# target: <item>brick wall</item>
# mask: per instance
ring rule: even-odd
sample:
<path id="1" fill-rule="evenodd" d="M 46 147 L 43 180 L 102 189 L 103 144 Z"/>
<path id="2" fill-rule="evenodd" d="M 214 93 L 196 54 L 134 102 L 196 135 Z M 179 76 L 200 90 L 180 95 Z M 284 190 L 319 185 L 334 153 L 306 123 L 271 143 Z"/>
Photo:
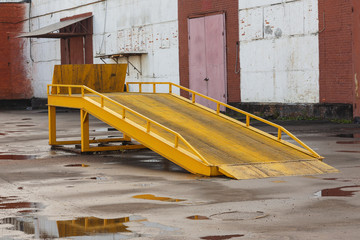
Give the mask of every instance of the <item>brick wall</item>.
<path id="1" fill-rule="evenodd" d="M 347 103 L 352 104 L 354 91 L 353 88 L 353 76 L 352 23 L 352 0 L 319 0 L 319 37 L 320 59 L 320 102 L 325 103 Z"/>
<path id="2" fill-rule="evenodd" d="M 239 39 L 238 7 L 238 1 L 232 0 L 225 0 L 221 1 L 213 0 L 178 0 L 179 33 L 179 62 L 180 84 L 186 87 L 189 87 L 189 66 L 188 43 L 188 21 L 189 16 L 210 14 L 216 12 L 225 12 L 226 30 L 226 48 L 227 80 L 228 102 L 240 102 L 240 75 L 235 73 L 236 53 L 236 43 Z"/>
<path id="3" fill-rule="evenodd" d="M 353 55 L 354 75 L 353 79 L 354 91 L 355 89 L 354 96 L 354 104 L 353 111 L 354 109 L 354 114 L 353 114 L 356 119 L 356 121 L 360 123 L 360 1 L 356 0 L 354 0 L 353 3 Z"/>
<path id="4" fill-rule="evenodd" d="M 30 81 L 27 77 L 25 66 L 25 59 L 24 54 L 29 54 L 24 52 L 25 48 L 26 40 L 13 37 L 18 33 L 23 31 L 24 24 L 23 20 L 25 19 L 27 6 L 26 4 L 14 3 L 0 3 L 0 57 L 0 100 L 7 99 L 28 99 L 32 97 L 32 90 Z"/>

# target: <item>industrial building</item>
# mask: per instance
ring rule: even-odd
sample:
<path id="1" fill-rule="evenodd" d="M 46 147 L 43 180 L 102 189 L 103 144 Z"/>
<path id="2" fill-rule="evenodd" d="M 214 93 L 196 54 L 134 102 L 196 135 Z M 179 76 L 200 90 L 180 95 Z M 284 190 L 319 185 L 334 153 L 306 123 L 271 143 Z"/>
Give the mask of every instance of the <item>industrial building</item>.
<path id="1" fill-rule="evenodd" d="M 267 117 L 298 117 L 344 119 L 354 119 L 359 122 L 360 113 L 359 80 L 357 76 L 360 69 L 359 20 L 360 3 L 353 0 L 338 1 L 332 0 L 259 0 L 254 1 L 238 0 L 217 1 L 213 0 L 138 0 L 134 1 L 120 0 L 81 0 L 77 1 L 59 0 L 5 1 L 0 0 L 0 31 L 2 59 L 0 63 L 0 97 L 2 105 L 19 100 L 32 100 L 33 105 L 46 103 L 46 85 L 51 83 L 54 65 L 59 64 L 108 63 L 128 63 L 127 81 L 162 82 L 171 82 L 185 86 L 219 100 Z"/>

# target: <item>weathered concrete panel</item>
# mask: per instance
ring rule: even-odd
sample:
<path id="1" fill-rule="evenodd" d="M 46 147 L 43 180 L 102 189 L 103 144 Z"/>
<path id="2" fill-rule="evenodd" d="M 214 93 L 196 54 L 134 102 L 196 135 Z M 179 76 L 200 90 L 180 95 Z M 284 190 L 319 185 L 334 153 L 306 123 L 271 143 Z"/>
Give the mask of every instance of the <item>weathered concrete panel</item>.
<path id="1" fill-rule="evenodd" d="M 242 38 L 243 41 L 248 41 L 263 38 L 264 31 L 263 24 L 263 9 L 261 8 L 255 8 L 257 9 L 246 10 L 240 11 L 239 17 L 240 25 L 240 34 Z"/>
<path id="2" fill-rule="evenodd" d="M 275 1 L 259 0 L 257 1 L 245 1 L 254 3 L 249 5 L 243 1 L 239 2 L 240 44 L 241 86 L 242 102 L 263 102 L 286 103 L 315 103 L 319 102 L 319 56 L 317 6 L 317 0 Z M 262 25 L 263 37 L 259 34 L 261 31 L 259 21 L 262 20 Z"/>

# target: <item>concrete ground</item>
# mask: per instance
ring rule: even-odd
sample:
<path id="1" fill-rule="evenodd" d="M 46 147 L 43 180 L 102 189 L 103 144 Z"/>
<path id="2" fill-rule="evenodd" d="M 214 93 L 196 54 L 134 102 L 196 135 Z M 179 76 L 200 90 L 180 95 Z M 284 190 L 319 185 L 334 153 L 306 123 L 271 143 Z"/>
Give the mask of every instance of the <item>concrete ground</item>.
<path id="1" fill-rule="evenodd" d="M 298 176 L 248 180 L 235 180 L 224 177 L 208 178 L 191 174 L 149 150 L 91 155 L 83 155 L 53 150 L 48 146 L 47 119 L 47 111 L 1 111 L 0 116 L 0 239 L 183 239 L 205 239 L 209 240 L 238 239 L 276 240 L 289 239 L 360 239 L 360 125 L 330 123 L 326 122 L 282 122 L 284 126 L 311 147 L 325 157 L 325 162 L 340 170 L 340 173 L 309 176 Z M 67 139 L 79 138 L 79 112 L 63 111 L 57 114 L 59 138 Z M 108 126 L 92 118 L 91 123 L 91 137 L 118 136 L 117 132 L 109 131 Z M 277 130 L 264 128 L 270 132 Z"/>

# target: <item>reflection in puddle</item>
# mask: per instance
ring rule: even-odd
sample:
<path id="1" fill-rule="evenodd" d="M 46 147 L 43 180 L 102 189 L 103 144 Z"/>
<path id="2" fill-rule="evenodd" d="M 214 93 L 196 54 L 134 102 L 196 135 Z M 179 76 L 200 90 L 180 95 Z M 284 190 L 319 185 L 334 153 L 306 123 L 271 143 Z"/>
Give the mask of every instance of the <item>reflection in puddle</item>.
<path id="1" fill-rule="evenodd" d="M 71 237 L 71 239 L 88 239 L 83 237 L 89 236 L 93 236 L 89 239 L 127 239 L 140 236 L 140 234 L 138 234 L 133 231 L 129 230 L 127 223 L 131 223 L 131 226 L 139 229 L 144 227 L 151 228 L 155 228 L 161 231 L 175 231 L 179 229 L 156 223 L 150 222 L 147 219 L 140 216 L 132 216 L 114 219 L 104 219 L 92 217 L 77 218 L 73 220 L 50 220 L 45 217 L 34 217 L 26 216 L 28 217 L 8 218 L 0 220 L 0 224 L 11 224 L 15 230 L 21 231 L 27 234 L 32 234 L 37 240 L 38 238 L 45 239 L 66 238 Z"/>
<path id="2" fill-rule="evenodd" d="M 233 235 L 227 235 L 211 236 L 201 237 L 201 239 L 208 240 L 225 240 L 237 237 L 242 237 L 245 235 L 241 234 L 235 234 Z"/>
<path id="3" fill-rule="evenodd" d="M 2 136 L 6 135 L 6 133 L 0 133 L 0 136 Z"/>
<path id="4" fill-rule="evenodd" d="M 26 125 L 22 124 L 20 125 L 15 125 L 18 127 L 32 127 L 37 125 Z"/>
<path id="5" fill-rule="evenodd" d="M 360 188 L 360 185 L 356 185 L 354 186 L 347 186 L 335 188 L 330 189 L 326 189 L 319 191 L 314 194 L 316 198 L 317 197 L 351 197 L 355 195 L 353 194 L 360 191 L 360 190 L 343 190 L 346 189 Z"/>
<path id="6" fill-rule="evenodd" d="M 0 160 L 27 160 L 34 159 L 38 156 L 32 155 L 0 155 Z"/>
<path id="7" fill-rule="evenodd" d="M 211 219 L 205 216 L 198 215 L 195 215 L 187 217 L 187 219 L 196 220 L 207 220 Z"/>
<path id="8" fill-rule="evenodd" d="M 134 198 L 150 200 L 153 200 L 167 202 L 178 202 L 187 201 L 183 199 L 176 199 L 165 197 L 158 197 L 151 194 L 145 194 L 141 195 L 137 195 L 132 197 Z"/>
<path id="9" fill-rule="evenodd" d="M 25 212 L 29 213 L 30 212 L 37 212 L 38 209 L 42 209 L 43 208 L 42 204 L 31 202 L 26 202 L 20 201 L 18 197 L 14 196 L 10 196 L 6 197 L 0 197 L 0 210 L 11 209 L 19 210 L 17 211 L 20 213 Z"/>
<path id="10" fill-rule="evenodd" d="M 65 167 L 88 167 L 91 165 L 81 164 L 67 164 L 69 165 L 65 165 Z"/>

